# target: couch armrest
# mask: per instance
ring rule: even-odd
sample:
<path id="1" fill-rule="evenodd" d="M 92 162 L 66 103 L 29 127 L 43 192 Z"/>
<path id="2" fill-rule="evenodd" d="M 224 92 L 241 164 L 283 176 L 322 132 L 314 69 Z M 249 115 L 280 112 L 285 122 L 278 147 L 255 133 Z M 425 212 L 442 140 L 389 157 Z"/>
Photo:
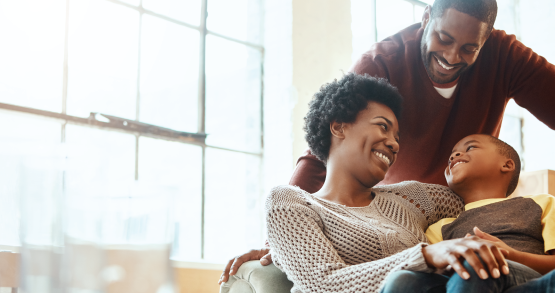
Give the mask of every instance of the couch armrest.
<path id="1" fill-rule="evenodd" d="M 222 284 L 220 288 L 220 293 L 289 293 L 293 285 L 293 283 L 287 279 L 286 275 L 282 272 L 273 264 L 266 266 L 262 266 L 259 261 L 249 261 L 242 265 L 234 276 L 230 276 L 228 282 Z"/>

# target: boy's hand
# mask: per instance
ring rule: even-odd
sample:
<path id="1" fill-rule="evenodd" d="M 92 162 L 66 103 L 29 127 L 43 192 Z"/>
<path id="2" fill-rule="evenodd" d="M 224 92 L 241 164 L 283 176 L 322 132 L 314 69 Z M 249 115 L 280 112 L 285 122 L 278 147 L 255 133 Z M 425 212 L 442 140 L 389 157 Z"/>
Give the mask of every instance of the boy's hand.
<path id="1" fill-rule="evenodd" d="M 465 237 L 465 238 L 442 241 L 438 243 L 424 247 L 422 251 L 427 264 L 432 267 L 442 269 L 449 265 L 465 280 L 471 277 L 460 261 L 464 258 L 472 266 L 477 274 L 483 279 L 487 279 L 490 275 L 496 278 L 500 277 L 500 270 L 505 274 L 509 274 L 509 269 L 504 256 L 509 253 L 505 249 L 501 249 L 491 242 L 482 239 L 476 236 Z M 486 265 L 490 274 L 489 275 L 477 255 L 478 254 Z"/>
<path id="2" fill-rule="evenodd" d="M 510 253 L 506 256 L 509 260 L 512 252 L 513 255 L 515 250 L 498 238 L 482 231 L 477 227 L 474 227 L 473 230 L 476 236 L 487 241 L 491 242 L 500 248 L 508 251 Z"/>

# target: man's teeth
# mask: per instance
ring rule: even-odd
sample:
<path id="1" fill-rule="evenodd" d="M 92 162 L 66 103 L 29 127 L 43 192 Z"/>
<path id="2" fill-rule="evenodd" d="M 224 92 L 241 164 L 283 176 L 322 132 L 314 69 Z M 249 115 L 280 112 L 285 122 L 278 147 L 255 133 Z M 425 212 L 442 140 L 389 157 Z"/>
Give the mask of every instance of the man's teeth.
<path id="1" fill-rule="evenodd" d="M 443 63 L 437 58 L 435 59 L 439 62 L 437 63 L 441 65 L 439 66 L 442 66 L 444 69 L 449 70 L 453 69 L 455 67 L 449 67 L 447 66 Z"/>
<path id="2" fill-rule="evenodd" d="M 386 156 L 381 153 L 377 152 L 374 152 L 374 154 L 384 161 L 389 167 L 390 164 L 390 159 Z"/>
<path id="3" fill-rule="evenodd" d="M 460 161 L 458 162 L 451 167 L 452 168 L 453 168 L 459 164 L 463 163 L 467 163 L 466 162 Z"/>

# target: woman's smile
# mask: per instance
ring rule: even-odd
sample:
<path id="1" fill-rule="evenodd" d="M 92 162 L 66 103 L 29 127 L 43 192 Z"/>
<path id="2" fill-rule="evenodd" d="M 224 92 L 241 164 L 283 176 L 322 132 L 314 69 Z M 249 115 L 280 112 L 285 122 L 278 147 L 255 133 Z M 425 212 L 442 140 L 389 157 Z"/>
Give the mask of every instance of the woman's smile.
<path id="1" fill-rule="evenodd" d="M 377 157 L 379 161 L 383 162 L 387 167 L 388 169 L 390 165 L 391 167 L 392 159 L 382 151 L 378 150 L 373 150 L 372 153 Z"/>

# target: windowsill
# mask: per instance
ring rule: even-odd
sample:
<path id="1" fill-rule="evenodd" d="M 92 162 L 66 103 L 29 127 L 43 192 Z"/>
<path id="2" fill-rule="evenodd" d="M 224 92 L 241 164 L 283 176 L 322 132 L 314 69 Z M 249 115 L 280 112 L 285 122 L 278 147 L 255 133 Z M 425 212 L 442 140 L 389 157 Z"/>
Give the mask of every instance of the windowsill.
<path id="1" fill-rule="evenodd" d="M 201 261 L 193 262 L 186 261 L 172 260 L 172 267 L 177 268 L 193 269 L 208 270 L 216 270 L 221 271 L 225 268 L 225 264 Z"/>
<path id="2" fill-rule="evenodd" d="M 20 246 L 1 245 L 0 245 L 0 252 L 6 252 L 19 253 L 21 248 Z"/>
<path id="3" fill-rule="evenodd" d="M 204 261 L 201 260 L 197 261 L 184 261 L 172 259 L 172 267 L 177 268 L 195 269 L 210 270 L 216 270 L 220 271 L 224 269 L 226 264 Z M 20 253 L 21 248 L 20 246 L 0 245 L 0 252 L 5 252 Z"/>

